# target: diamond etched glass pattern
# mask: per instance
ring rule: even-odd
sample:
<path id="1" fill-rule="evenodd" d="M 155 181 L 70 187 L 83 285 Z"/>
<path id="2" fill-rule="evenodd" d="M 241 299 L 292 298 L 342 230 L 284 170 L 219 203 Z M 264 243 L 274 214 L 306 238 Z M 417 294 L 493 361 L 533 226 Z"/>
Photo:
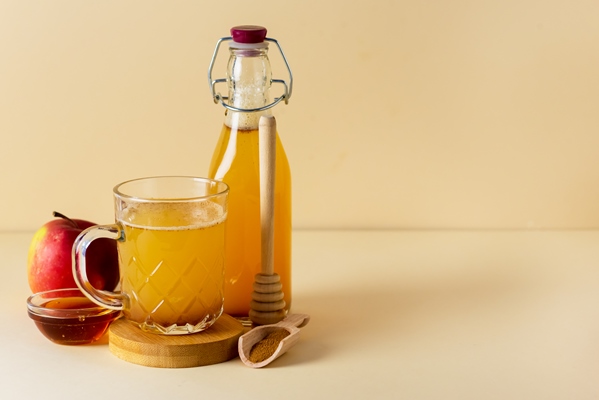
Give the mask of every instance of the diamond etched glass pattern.
<path id="1" fill-rule="evenodd" d="M 213 324 L 222 313 L 224 282 L 224 223 L 220 223 L 206 227 L 179 229 L 124 226 L 125 241 L 119 244 L 121 263 L 124 267 L 121 275 L 123 292 L 128 294 L 129 305 L 125 311 L 126 317 L 135 322 L 143 329 L 163 333 L 183 333 L 200 331 Z"/>

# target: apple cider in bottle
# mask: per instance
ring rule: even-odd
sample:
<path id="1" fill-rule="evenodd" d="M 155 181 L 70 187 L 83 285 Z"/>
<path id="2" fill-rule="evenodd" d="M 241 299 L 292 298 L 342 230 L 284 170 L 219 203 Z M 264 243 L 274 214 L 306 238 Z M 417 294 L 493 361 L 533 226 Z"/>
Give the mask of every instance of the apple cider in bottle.
<path id="1" fill-rule="evenodd" d="M 291 94 L 292 74 L 277 41 L 266 37 L 266 29 L 258 26 L 239 26 L 231 29 L 232 36 L 220 39 L 215 50 L 209 70 L 209 80 L 215 102 L 220 102 L 226 109 L 223 127 L 209 167 L 209 177 L 223 181 L 230 186 L 228 216 L 226 229 L 224 313 L 240 318 L 248 317 L 255 276 L 261 269 L 261 248 L 258 134 L 258 126 L 260 117 L 271 113 L 272 107 L 284 99 L 286 103 Z M 274 270 L 280 277 L 286 305 L 284 310 L 289 311 L 291 301 L 291 177 L 289 163 L 277 132 L 274 219 Z M 268 43 L 275 43 L 281 52 L 289 73 L 289 84 L 281 80 L 273 80 L 268 55 Z M 212 80 L 211 73 L 220 44 L 224 41 L 229 41 L 229 57 L 226 79 Z M 271 101 L 270 88 L 273 82 L 282 84 L 285 93 Z M 226 97 L 215 92 L 215 84 L 226 82 L 229 89 Z"/>

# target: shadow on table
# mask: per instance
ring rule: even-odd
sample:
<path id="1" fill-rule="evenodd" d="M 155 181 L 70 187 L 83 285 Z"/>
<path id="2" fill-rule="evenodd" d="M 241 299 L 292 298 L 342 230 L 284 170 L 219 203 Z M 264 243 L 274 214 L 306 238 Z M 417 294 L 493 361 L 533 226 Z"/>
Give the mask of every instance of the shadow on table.
<path id="1" fill-rule="evenodd" d="M 525 275 L 508 268 L 507 271 L 483 271 L 470 275 L 408 281 L 381 281 L 374 285 L 371 279 L 361 287 L 332 286 L 325 291 L 313 291 L 305 290 L 294 298 L 293 312 L 310 314 L 311 322 L 302 329 L 301 354 L 288 359 L 288 363 L 310 362 L 346 352 L 349 347 L 359 346 L 377 348 L 382 343 L 390 344 L 418 340 L 424 337 L 439 338 L 439 330 L 454 331 L 457 336 L 462 329 L 489 329 L 495 325 L 500 326 L 522 299 L 527 297 L 535 283 Z M 482 328 L 476 324 L 484 324 Z"/>

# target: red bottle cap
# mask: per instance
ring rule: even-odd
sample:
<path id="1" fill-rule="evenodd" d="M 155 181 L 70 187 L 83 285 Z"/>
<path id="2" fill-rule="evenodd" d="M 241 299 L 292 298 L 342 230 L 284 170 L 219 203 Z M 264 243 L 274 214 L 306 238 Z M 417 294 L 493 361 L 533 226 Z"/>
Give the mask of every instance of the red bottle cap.
<path id="1" fill-rule="evenodd" d="M 231 35 L 234 42 L 250 44 L 263 42 L 266 37 L 267 29 L 261 26 L 249 25 L 243 25 L 231 28 Z"/>

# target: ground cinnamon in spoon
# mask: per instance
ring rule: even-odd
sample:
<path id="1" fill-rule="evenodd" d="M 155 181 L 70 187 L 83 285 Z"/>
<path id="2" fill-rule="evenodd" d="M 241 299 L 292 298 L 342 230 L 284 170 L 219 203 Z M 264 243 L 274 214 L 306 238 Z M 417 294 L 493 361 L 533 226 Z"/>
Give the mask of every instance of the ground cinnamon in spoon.
<path id="1" fill-rule="evenodd" d="M 270 333 L 257 343 L 251 348 L 249 356 L 249 360 L 253 363 L 258 363 L 263 361 L 267 359 L 273 355 L 278 346 L 281 341 L 291 333 L 285 329 L 278 329 Z"/>

